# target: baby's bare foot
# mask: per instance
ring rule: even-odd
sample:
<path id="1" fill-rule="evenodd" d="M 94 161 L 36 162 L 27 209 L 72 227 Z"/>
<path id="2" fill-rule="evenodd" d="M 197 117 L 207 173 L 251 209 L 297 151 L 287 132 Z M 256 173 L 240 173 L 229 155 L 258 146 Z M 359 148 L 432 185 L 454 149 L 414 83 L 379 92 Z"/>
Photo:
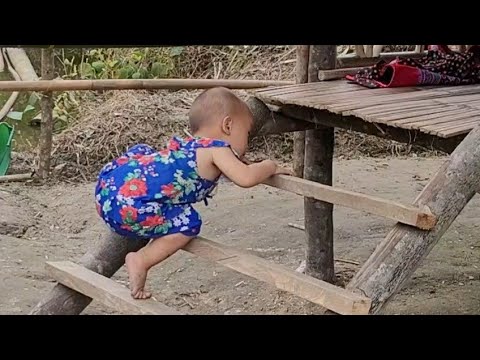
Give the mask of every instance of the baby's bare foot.
<path id="1" fill-rule="evenodd" d="M 144 290 L 146 280 L 147 270 L 144 266 L 142 256 L 134 252 L 127 254 L 125 261 L 126 266 L 129 277 L 130 287 L 132 297 L 136 299 L 147 299 L 151 297 L 151 293 Z"/>

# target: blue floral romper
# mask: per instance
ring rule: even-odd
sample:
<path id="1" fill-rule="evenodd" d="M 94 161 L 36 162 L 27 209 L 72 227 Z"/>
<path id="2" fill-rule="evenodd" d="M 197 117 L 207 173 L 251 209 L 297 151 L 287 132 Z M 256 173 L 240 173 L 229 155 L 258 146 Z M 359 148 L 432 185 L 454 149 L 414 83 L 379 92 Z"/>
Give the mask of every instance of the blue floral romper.
<path id="1" fill-rule="evenodd" d="M 173 137 L 165 150 L 157 151 L 147 145 L 141 144 L 129 148 L 125 154 L 104 166 L 99 175 L 95 192 L 97 211 L 102 218 L 113 231 L 122 236 L 135 239 L 149 239 L 161 237 L 170 234 L 181 233 L 187 236 L 195 236 L 199 234 L 202 223 L 201 217 L 191 205 L 195 202 L 206 201 L 218 183 L 218 178 L 214 181 L 201 178 L 198 174 L 196 156 L 196 148 L 223 147 L 230 147 L 227 143 L 219 140 L 191 137 L 184 139 Z"/>

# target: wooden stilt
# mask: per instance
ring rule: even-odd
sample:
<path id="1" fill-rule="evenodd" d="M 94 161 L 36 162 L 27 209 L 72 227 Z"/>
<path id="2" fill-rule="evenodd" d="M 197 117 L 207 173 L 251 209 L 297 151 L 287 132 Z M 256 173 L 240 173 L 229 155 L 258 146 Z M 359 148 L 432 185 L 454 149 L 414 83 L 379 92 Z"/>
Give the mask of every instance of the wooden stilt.
<path id="1" fill-rule="evenodd" d="M 329 282 L 333 282 L 334 276 L 333 231 L 333 204 L 308 198 L 304 199 L 305 227 L 307 239 L 306 273 L 319 279 Z M 334 141 L 334 128 L 325 128 L 316 130 L 307 130 L 305 138 L 305 164 L 304 175 L 305 179 L 315 181 L 327 185 L 332 185 L 332 172 Z M 335 68 L 336 60 L 336 45 L 315 45 L 310 47 L 309 74 L 309 82 L 318 81 L 318 70 L 327 70 Z"/>

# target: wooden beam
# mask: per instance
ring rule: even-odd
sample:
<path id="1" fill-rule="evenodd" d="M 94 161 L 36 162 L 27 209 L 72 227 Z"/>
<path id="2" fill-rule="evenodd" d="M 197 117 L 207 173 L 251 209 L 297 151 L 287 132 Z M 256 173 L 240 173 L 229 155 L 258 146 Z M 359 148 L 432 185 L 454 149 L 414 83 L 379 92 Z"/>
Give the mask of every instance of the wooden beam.
<path id="1" fill-rule="evenodd" d="M 265 181 L 264 184 L 309 198 L 320 200 L 329 203 L 367 212 L 390 219 L 425 230 L 433 229 L 436 223 L 436 218 L 427 207 L 408 206 L 392 201 L 372 196 L 341 189 L 329 186 L 299 178 L 283 175 L 276 175 Z"/>
<path id="2" fill-rule="evenodd" d="M 307 241 L 306 262 L 306 274 L 328 282 L 333 282 L 335 277 L 334 268 L 333 223 L 333 204 L 310 198 L 304 198 L 304 204 L 305 224 Z M 307 130 L 305 137 L 305 159 L 304 178 L 327 185 L 332 185 L 334 141 L 334 128 L 323 127 L 317 130 Z M 318 70 L 335 69 L 337 45 L 312 45 L 310 49 L 309 70 L 309 82 L 318 82 Z"/>
<path id="3" fill-rule="evenodd" d="M 293 134 L 293 168 L 294 174 L 298 177 L 303 177 L 304 173 L 305 145 L 305 131 L 298 131 Z M 308 83 L 308 69 L 309 59 L 310 45 L 297 45 L 296 50 L 296 84 L 304 83 Z"/>
<path id="4" fill-rule="evenodd" d="M 60 283 L 95 300 L 124 314 L 141 315 L 182 315 L 179 312 L 163 304 L 157 302 L 152 299 L 144 300 L 136 300 L 132 298 L 129 289 L 121 285 L 110 279 L 96 273 L 72 262 L 68 261 L 62 261 L 58 262 L 47 262 L 46 267 L 48 274 Z"/>
<path id="5" fill-rule="evenodd" d="M 103 233 L 96 239 L 93 245 L 89 250 L 79 261 L 82 266 L 106 277 L 110 277 L 124 264 L 125 256 L 130 252 L 137 251 L 148 243 L 147 241 L 133 241 L 115 234 L 106 228 Z M 30 315 L 79 315 L 88 305 L 93 300 L 89 297 L 61 284 L 57 284 L 31 311 Z"/>
<path id="6" fill-rule="evenodd" d="M 144 89 L 148 90 L 159 89 L 168 89 L 172 90 L 187 89 L 205 89 L 215 87 L 226 87 L 232 89 L 250 89 L 261 88 L 271 86 L 279 86 L 292 85 L 294 82 L 286 81 L 252 80 L 205 79 L 127 79 L 93 80 L 47 80 L 42 76 L 43 80 L 37 81 L 0 81 L 0 91 L 45 91 L 49 92 L 54 91 L 93 90 L 101 91 L 114 90 L 133 90 Z M 41 50 L 45 52 L 50 50 Z"/>
<path id="7" fill-rule="evenodd" d="M 428 232 L 398 224 L 392 230 L 383 241 L 379 244 L 374 252 L 351 281 L 347 288 L 360 290 L 372 299 L 372 313 L 378 313 L 382 307 L 406 282 L 453 222 L 474 195 L 480 188 L 480 126 L 470 132 L 464 140 L 455 150 L 436 174 L 429 182 L 415 201 L 416 206 L 428 206 L 438 217 L 436 226 L 433 230 Z"/>
<path id="8" fill-rule="evenodd" d="M 192 240 L 184 249 L 186 251 L 198 256 L 217 263 L 241 273 L 274 286 L 281 290 L 288 292 L 320 305 L 337 313 L 346 315 L 351 314 L 361 315 L 368 314 L 370 306 L 370 302 L 368 298 L 354 293 L 320 280 L 302 274 L 258 257 L 236 249 L 204 238 L 199 237 Z"/>

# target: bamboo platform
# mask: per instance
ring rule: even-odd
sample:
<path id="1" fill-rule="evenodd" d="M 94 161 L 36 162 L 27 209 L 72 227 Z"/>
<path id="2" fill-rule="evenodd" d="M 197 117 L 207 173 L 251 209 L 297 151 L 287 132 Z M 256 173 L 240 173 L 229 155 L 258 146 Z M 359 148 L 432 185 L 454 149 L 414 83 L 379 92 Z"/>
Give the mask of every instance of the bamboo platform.
<path id="1" fill-rule="evenodd" d="M 255 91 L 255 96 L 265 103 L 278 106 L 291 105 L 326 111 L 343 116 L 354 116 L 368 123 L 381 124 L 391 127 L 417 131 L 445 139 L 461 135 L 465 135 L 480 123 L 480 85 L 453 86 L 445 87 L 440 86 L 373 89 L 369 89 L 356 84 L 351 84 L 344 80 L 311 83 L 288 86 L 272 87 Z"/>

